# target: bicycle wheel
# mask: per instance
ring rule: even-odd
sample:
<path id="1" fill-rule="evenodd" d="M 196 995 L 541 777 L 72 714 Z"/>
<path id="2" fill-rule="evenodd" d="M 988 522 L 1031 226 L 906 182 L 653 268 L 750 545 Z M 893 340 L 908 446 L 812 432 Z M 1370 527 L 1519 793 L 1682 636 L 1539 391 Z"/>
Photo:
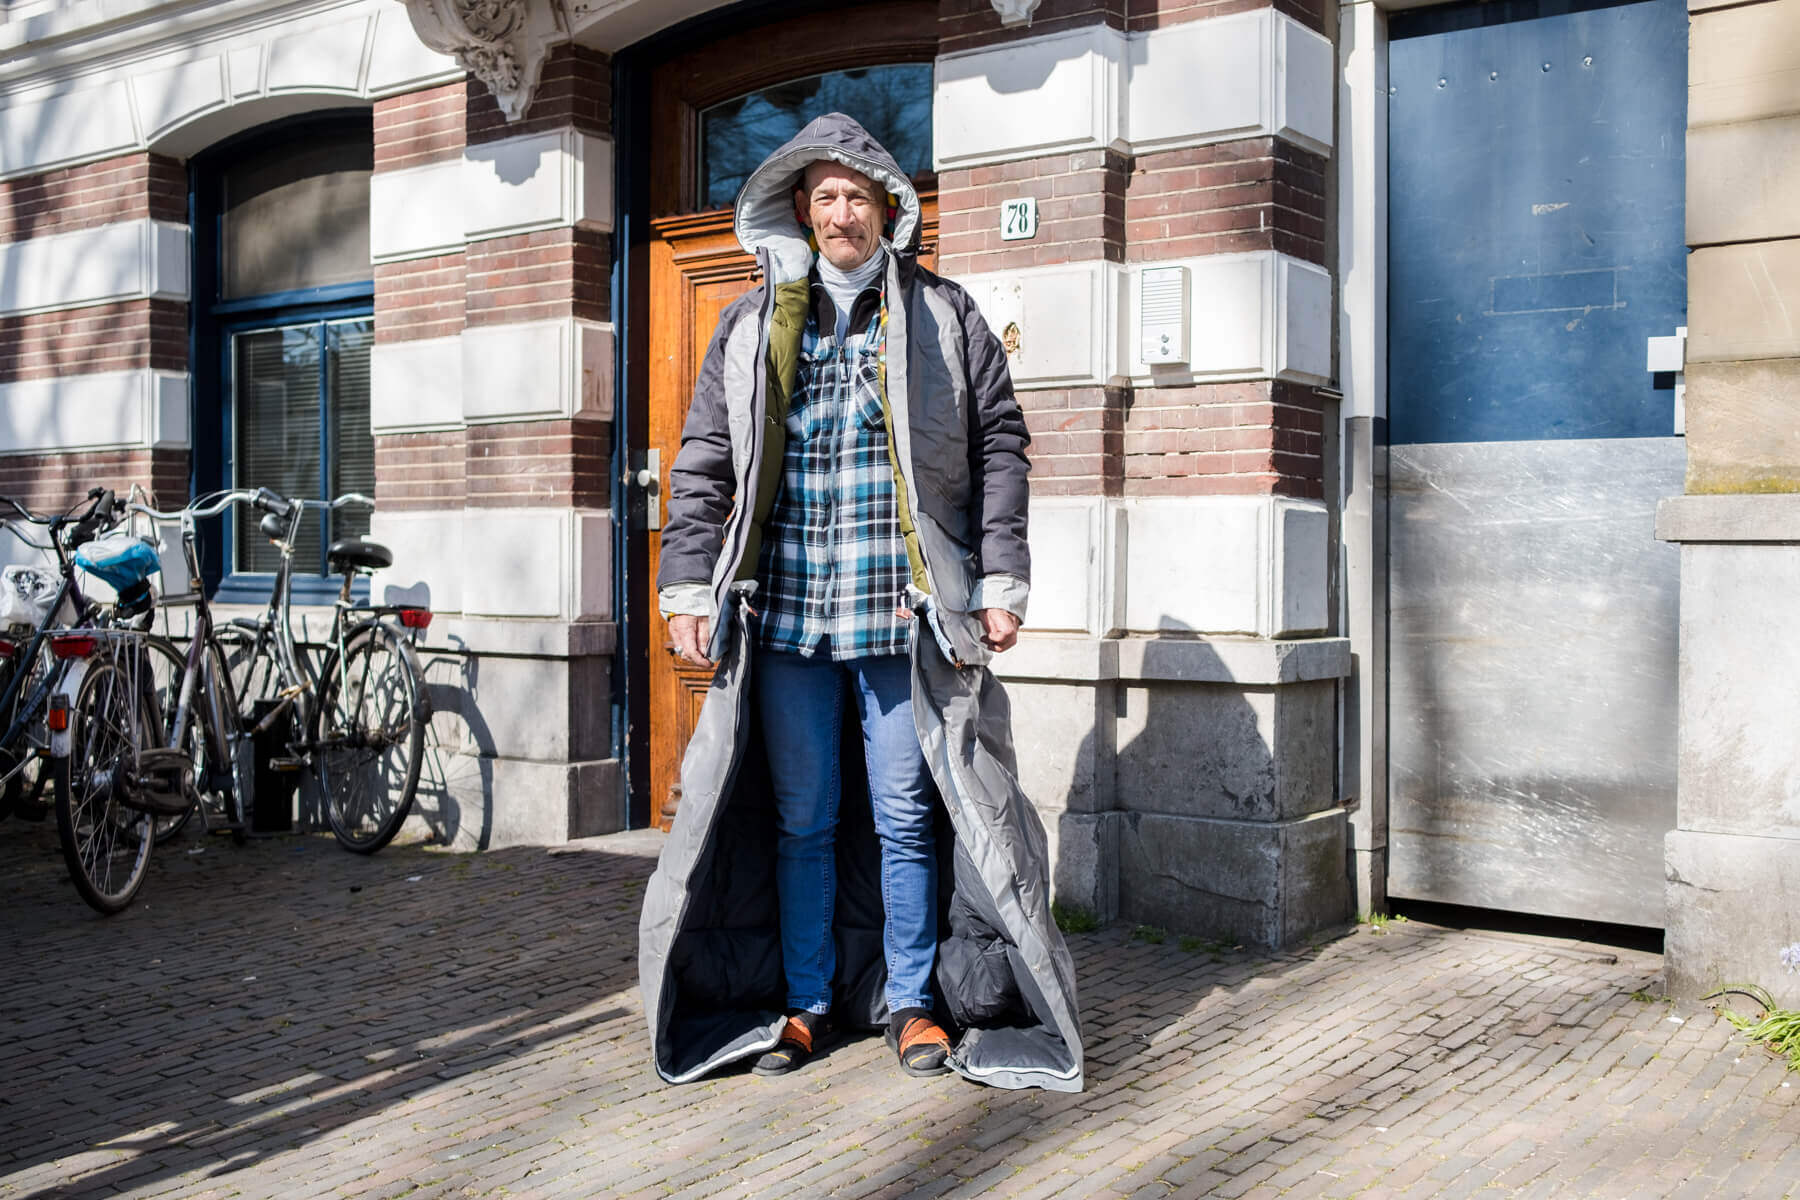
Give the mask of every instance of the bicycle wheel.
<path id="1" fill-rule="evenodd" d="M 23 676 L 10 707 L 0 713 L 0 736 L 13 727 L 16 717 L 30 705 L 37 710 L 21 728 L 12 743 L 0 748 L 0 775 L 8 779 L 0 791 L 0 815 L 10 812 L 25 820 L 41 821 L 50 811 L 42 798 L 47 785 L 49 773 L 39 752 L 47 743 L 47 732 L 42 723 L 44 697 L 35 695 L 50 661 L 45 653 L 27 663 L 16 657 L 0 665 L 0 696 L 12 682 L 12 672 Z"/>
<path id="2" fill-rule="evenodd" d="M 229 677 L 239 720 L 248 725 L 253 706 L 257 701 L 279 697 L 283 686 L 272 639 L 269 635 L 258 635 L 239 626 L 227 625 L 214 630 L 215 640 L 223 657 L 223 666 Z"/>
<path id="3" fill-rule="evenodd" d="M 128 907 L 144 879 L 154 844 L 153 821 L 149 814 L 128 804 L 142 730 L 154 728 L 146 700 L 134 690 L 126 672 L 110 662 L 95 662 L 83 680 L 70 713 L 71 745 L 68 757 L 56 760 L 51 774 L 59 838 L 72 880 L 85 902 L 108 916 Z"/>
<path id="4" fill-rule="evenodd" d="M 171 745 L 186 664 L 185 658 L 173 644 L 160 637 L 148 636 L 143 640 L 147 649 L 157 710 L 161 718 L 160 745 Z M 204 737 L 200 735 L 200 722 L 197 716 L 190 718 L 185 748 L 193 765 L 196 792 L 206 776 L 208 764 Z M 154 841 L 160 846 L 175 837 L 187 824 L 195 808 L 191 805 L 176 815 L 158 815 L 154 817 Z"/>
<path id="5" fill-rule="evenodd" d="M 348 849 L 361 853 L 377 852 L 395 836 L 410 810 L 420 774 L 425 717 L 422 705 L 423 683 L 398 633 L 381 623 L 370 622 L 350 631 L 341 667 L 335 653 L 327 660 L 321 678 L 312 760 L 324 797 L 327 818 L 335 836 Z"/>

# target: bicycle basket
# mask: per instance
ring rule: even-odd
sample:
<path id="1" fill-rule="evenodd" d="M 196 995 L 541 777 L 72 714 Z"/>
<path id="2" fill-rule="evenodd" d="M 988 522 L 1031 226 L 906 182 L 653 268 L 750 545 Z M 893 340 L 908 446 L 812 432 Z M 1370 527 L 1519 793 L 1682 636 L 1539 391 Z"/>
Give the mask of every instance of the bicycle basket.
<path id="1" fill-rule="evenodd" d="M 60 589 L 57 575 L 44 569 L 25 565 L 8 565 L 0 573 L 0 628 L 11 625 L 37 626 L 44 620 Z"/>
<path id="2" fill-rule="evenodd" d="M 75 560 L 77 565 L 122 593 L 144 583 L 162 568 L 160 558 L 154 546 L 135 536 L 121 531 L 106 535 L 84 545 L 76 551 Z"/>

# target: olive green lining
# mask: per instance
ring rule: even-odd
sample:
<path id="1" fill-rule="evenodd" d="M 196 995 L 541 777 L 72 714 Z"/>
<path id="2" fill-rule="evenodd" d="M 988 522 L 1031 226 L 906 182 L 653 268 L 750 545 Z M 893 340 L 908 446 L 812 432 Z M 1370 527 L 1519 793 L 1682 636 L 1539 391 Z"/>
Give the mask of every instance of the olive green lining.
<path id="1" fill-rule="evenodd" d="M 807 278 L 774 285 L 774 301 L 769 321 L 765 398 L 763 450 L 759 466 L 755 507 L 735 579 L 754 579 L 758 565 L 763 530 L 779 487 L 786 440 L 785 420 L 796 386 L 801 347 L 810 301 L 810 284 Z"/>
<path id="2" fill-rule="evenodd" d="M 796 387 L 801 347 L 810 303 L 810 280 L 804 279 L 775 285 L 775 297 L 770 322 L 767 353 L 763 453 L 759 468 L 755 507 L 735 579 L 754 579 L 759 562 L 762 533 L 780 484 L 786 441 L 785 419 Z M 887 389 L 887 358 L 885 348 L 878 365 L 879 390 L 886 430 L 887 450 L 895 484 L 899 527 L 903 535 L 912 584 L 921 593 L 931 592 L 894 437 L 892 412 Z M 881 335 L 886 339 L 885 307 Z"/>

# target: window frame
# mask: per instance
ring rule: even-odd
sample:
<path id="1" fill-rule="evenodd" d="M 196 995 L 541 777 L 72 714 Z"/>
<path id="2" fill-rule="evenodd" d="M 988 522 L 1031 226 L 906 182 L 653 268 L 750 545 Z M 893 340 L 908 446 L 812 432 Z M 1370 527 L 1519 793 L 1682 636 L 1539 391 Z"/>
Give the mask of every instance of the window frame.
<path id="1" fill-rule="evenodd" d="M 222 142 L 195 156 L 189 163 L 189 217 L 194 236 L 189 360 L 195 370 L 191 413 L 190 496 L 234 486 L 237 463 L 233 347 L 234 335 L 265 329 L 346 319 L 374 319 L 374 269 L 368 279 L 221 301 L 224 172 L 245 152 L 315 137 L 354 135 L 373 141 L 372 109 L 354 108 L 309 114 L 271 123 Z M 199 523 L 203 583 L 216 603 L 265 604 L 273 591 L 274 573 L 237 571 L 234 515 L 229 512 Z M 296 563 L 289 588 L 295 602 L 306 605 L 331 603 L 340 593 L 343 577 L 306 572 Z M 368 576 L 353 579 L 353 600 L 367 602 Z"/>

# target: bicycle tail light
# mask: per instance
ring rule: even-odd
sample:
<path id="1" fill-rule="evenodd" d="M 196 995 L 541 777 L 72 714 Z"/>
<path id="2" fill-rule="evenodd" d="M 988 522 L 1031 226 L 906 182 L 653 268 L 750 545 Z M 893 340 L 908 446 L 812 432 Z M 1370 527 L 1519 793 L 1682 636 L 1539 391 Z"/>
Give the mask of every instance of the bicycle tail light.
<path id="1" fill-rule="evenodd" d="M 434 615 L 431 610 L 422 608 L 404 608 L 399 611 L 400 622 L 404 627 L 412 629 L 426 629 L 430 624 Z"/>
<path id="2" fill-rule="evenodd" d="M 53 635 L 50 640 L 53 654 L 57 659 L 66 660 L 90 657 L 94 652 L 98 641 L 94 636 L 85 634 Z"/>
<path id="3" fill-rule="evenodd" d="M 58 694 L 51 697 L 46 715 L 47 725 L 50 731 L 59 733 L 67 731 L 69 724 L 69 701 L 67 696 Z"/>
<path id="4" fill-rule="evenodd" d="M 10 659 L 14 655 L 16 648 L 15 644 L 11 641 L 4 638 L 0 638 L 0 660 Z"/>

